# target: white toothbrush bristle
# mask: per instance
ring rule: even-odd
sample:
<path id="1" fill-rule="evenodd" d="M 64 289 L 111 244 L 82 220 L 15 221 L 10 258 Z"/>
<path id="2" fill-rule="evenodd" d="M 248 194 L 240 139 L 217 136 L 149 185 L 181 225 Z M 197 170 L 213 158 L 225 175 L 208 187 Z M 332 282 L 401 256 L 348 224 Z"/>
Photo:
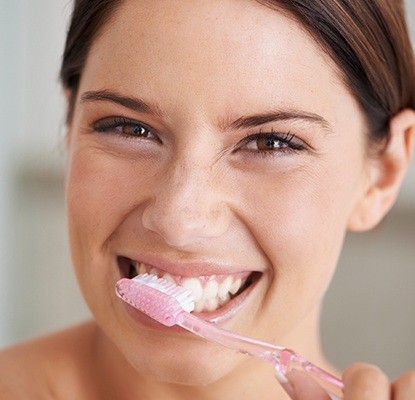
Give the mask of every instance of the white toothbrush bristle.
<path id="1" fill-rule="evenodd" d="M 132 279 L 134 282 L 141 283 L 160 291 L 175 298 L 186 312 L 190 312 L 194 310 L 194 300 L 192 292 L 177 285 L 162 278 L 158 278 L 157 276 L 153 275 L 145 274 L 141 274 L 143 275 L 138 275 Z"/>

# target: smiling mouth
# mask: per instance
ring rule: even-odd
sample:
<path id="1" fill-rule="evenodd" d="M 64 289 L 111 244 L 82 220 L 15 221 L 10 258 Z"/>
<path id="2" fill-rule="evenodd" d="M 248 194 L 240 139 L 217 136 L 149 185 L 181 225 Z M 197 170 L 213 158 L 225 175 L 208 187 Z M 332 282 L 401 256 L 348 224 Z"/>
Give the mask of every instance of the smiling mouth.
<path id="1" fill-rule="evenodd" d="M 118 257 L 117 262 L 123 277 L 131 279 L 138 275 L 145 273 L 155 275 L 158 277 L 174 283 L 192 292 L 195 300 L 195 312 L 201 313 L 206 312 L 213 312 L 225 306 L 232 300 L 238 296 L 259 279 L 260 273 L 254 271 L 223 275 L 183 276 L 177 276 L 161 270 L 154 266 L 150 265 L 124 257 Z"/>

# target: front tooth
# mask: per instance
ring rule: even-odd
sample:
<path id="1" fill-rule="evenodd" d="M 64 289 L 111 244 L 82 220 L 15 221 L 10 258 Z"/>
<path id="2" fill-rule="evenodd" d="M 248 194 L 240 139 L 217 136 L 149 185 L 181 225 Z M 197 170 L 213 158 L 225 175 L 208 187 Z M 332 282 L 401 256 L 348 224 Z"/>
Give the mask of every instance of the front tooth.
<path id="1" fill-rule="evenodd" d="M 210 299 L 206 301 L 206 305 L 205 306 L 207 311 L 211 311 L 209 312 L 216 310 L 218 307 L 218 298 L 216 297 L 211 299 Z"/>
<path id="2" fill-rule="evenodd" d="M 229 291 L 232 295 L 236 294 L 241 287 L 242 283 L 242 281 L 241 279 L 237 279 L 232 285 L 229 290 Z"/>
<path id="3" fill-rule="evenodd" d="M 229 302 L 230 300 L 230 295 L 231 294 L 227 293 L 223 296 L 219 297 L 219 305 L 221 306 Z"/>
<path id="4" fill-rule="evenodd" d="M 161 277 L 165 280 L 174 284 L 176 284 L 176 283 L 173 277 L 168 273 L 166 273 Z"/>
<path id="5" fill-rule="evenodd" d="M 231 287 L 233 282 L 233 278 L 230 276 L 228 276 L 219 286 L 218 292 L 218 296 L 221 297 L 225 296 L 229 291 Z"/>
<path id="6" fill-rule="evenodd" d="M 205 303 L 205 301 L 204 300 L 200 300 L 196 302 L 195 303 L 195 307 L 194 311 L 196 312 L 200 312 L 204 309 Z"/>
<path id="7" fill-rule="evenodd" d="M 203 290 L 203 299 L 205 300 L 209 300 L 214 298 L 217 296 L 219 287 L 218 282 L 214 279 L 213 279 L 209 281 Z"/>
<path id="8" fill-rule="evenodd" d="M 142 263 L 141 262 L 138 269 L 138 273 L 141 274 L 145 274 L 147 271 L 145 265 Z"/>
<path id="9" fill-rule="evenodd" d="M 187 290 L 191 291 L 194 297 L 194 301 L 197 303 L 201 300 L 204 292 L 201 283 L 199 279 L 195 278 L 187 278 L 189 279 L 184 279 L 180 285 L 182 287 Z"/>
<path id="10" fill-rule="evenodd" d="M 158 274 L 156 268 L 153 267 L 150 271 L 150 274 L 153 275 L 158 276 Z"/>

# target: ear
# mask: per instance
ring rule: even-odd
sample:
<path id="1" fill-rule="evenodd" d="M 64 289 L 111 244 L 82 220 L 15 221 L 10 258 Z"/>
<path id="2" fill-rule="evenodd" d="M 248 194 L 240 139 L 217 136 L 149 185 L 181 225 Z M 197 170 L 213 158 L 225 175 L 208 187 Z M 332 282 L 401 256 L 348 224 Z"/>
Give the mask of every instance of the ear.
<path id="1" fill-rule="evenodd" d="M 67 113 L 66 117 L 66 121 L 65 125 L 66 127 L 65 142 L 66 150 L 68 150 L 69 143 L 70 137 L 71 120 L 68 117 L 68 113 L 70 109 L 72 106 L 71 101 L 72 103 L 72 90 L 67 88 L 63 88 L 63 94 L 66 101 L 66 113 Z"/>
<path id="2" fill-rule="evenodd" d="M 63 94 L 67 102 L 68 103 L 69 103 L 71 96 L 71 89 L 65 88 L 63 90 Z"/>
<path id="3" fill-rule="evenodd" d="M 406 109 L 400 112 L 391 119 L 389 126 L 389 139 L 385 148 L 377 155 L 372 159 L 368 161 L 368 169 L 367 180 L 361 196 L 358 200 L 349 220 L 348 227 L 349 231 L 366 231 L 372 229 L 383 219 L 395 202 L 397 197 L 406 172 L 410 164 L 413 152 L 415 132 L 415 110 Z"/>
<path id="4" fill-rule="evenodd" d="M 68 114 L 71 110 L 73 110 L 75 101 L 76 92 L 73 91 L 75 90 L 68 88 L 63 88 L 63 94 L 66 101 L 66 110 Z M 70 123 L 69 119 L 68 121 L 67 119 L 67 123 Z M 68 118 L 71 115 L 67 115 Z"/>

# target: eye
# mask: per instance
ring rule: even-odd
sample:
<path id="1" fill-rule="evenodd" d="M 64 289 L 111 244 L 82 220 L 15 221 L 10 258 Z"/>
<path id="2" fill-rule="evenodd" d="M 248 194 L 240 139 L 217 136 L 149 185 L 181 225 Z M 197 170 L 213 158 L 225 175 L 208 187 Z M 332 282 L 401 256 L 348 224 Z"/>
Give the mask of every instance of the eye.
<path id="1" fill-rule="evenodd" d="M 93 127 L 94 131 L 102 133 L 112 133 L 128 138 L 132 139 L 137 138 L 142 138 L 156 141 L 161 143 L 161 141 L 155 132 L 150 127 L 145 124 L 128 118 L 122 117 L 107 117 L 97 121 L 93 123 Z"/>
<path id="2" fill-rule="evenodd" d="M 280 152 L 286 153 L 304 150 L 305 146 L 303 142 L 290 133 L 282 133 L 273 132 L 269 133 L 263 133 L 247 136 L 238 147 L 243 150 L 251 152 L 256 152 L 262 154 L 272 154 Z"/>

